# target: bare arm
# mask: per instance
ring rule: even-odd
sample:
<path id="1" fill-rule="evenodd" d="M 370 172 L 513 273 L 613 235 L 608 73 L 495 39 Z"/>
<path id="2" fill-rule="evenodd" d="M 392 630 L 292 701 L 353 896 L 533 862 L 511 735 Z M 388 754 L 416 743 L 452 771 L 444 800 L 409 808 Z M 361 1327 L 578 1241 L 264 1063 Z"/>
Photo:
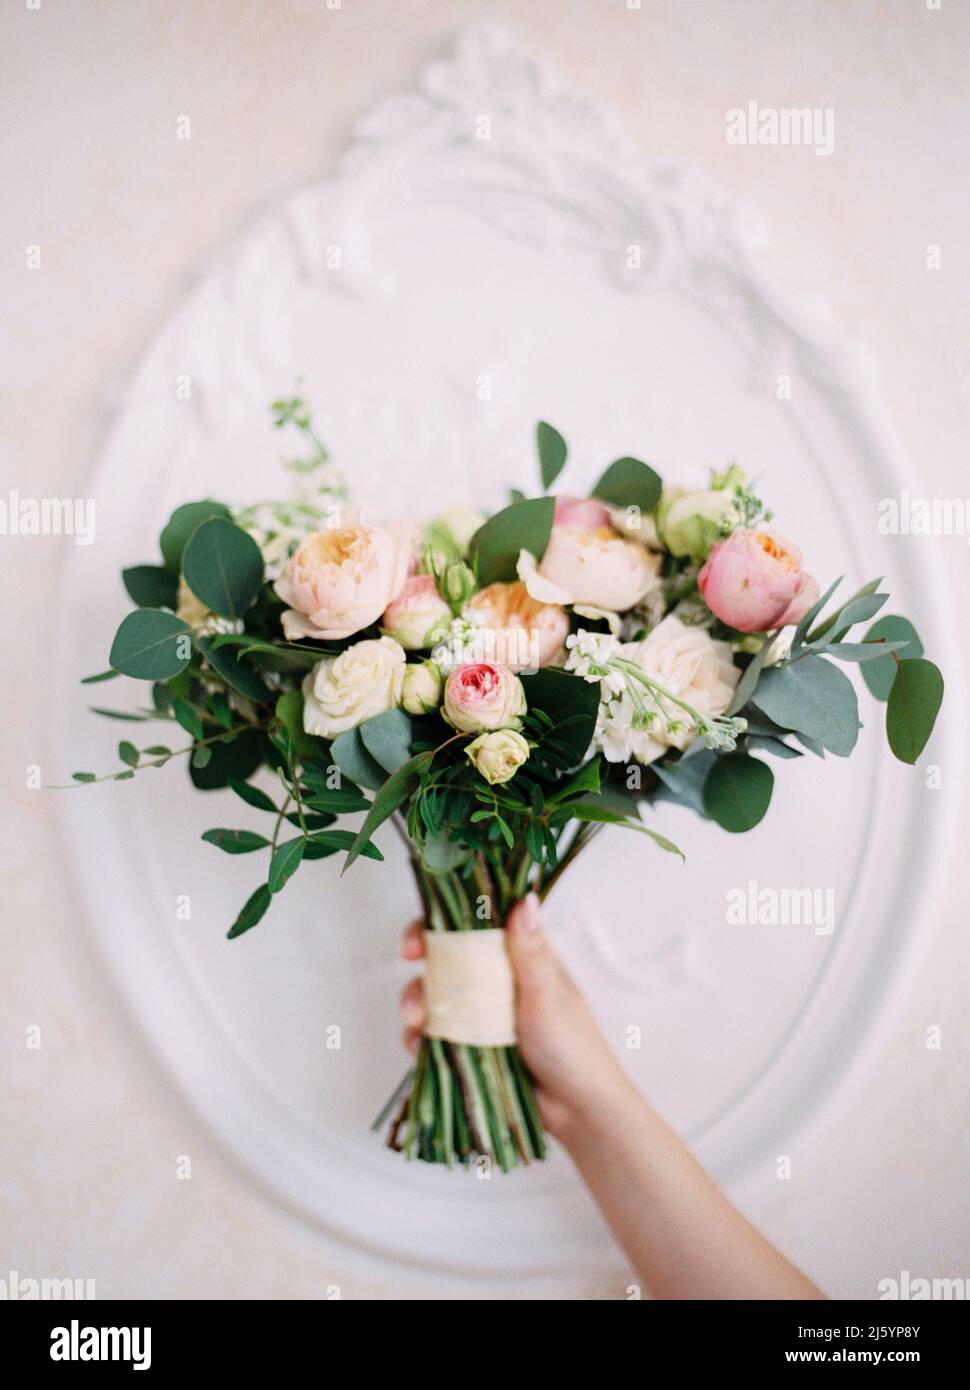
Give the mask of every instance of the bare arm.
<path id="1" fill-rule="evenodd" d="M 539 1085 L 538 1098 L 544 1123 L 568 1152 L 651 1297 L 673 1299 L 801 1299 L 825 1296 L 743 1218 L 678 1138 L 636 1090 L 607 1045 L 579 991 L 562 966 L 541 929 L 537 900 L 532 894 L 509 915 L 508 944 L 517 986 L 518 1031 L 522 1052 Z M 416 1048 L 423 1019 L 423 993 L 420 979 L 406 986 L 403 998 L 406 1046 Z M 406 934 L 402 954 L 416 960 L 424 951 L 419 923 Z"/>

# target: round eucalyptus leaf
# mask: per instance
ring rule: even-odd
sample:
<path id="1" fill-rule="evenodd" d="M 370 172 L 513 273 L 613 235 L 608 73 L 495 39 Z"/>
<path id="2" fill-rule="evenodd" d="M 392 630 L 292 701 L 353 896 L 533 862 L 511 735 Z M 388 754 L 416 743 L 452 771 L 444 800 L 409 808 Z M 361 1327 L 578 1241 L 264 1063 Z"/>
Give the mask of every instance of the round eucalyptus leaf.
<path id="1" fill-rule="evenodd" d="M 250 535 L 232 522 L 222 517 L 212 517 L 197 528 L 187 543 L 182 559 L 182 575 L 191 591 L 207 608 L 224 617 L 238 620 L 253 603 L 262 585 L 264 577 L 264 563 L 259 547 Z"/>

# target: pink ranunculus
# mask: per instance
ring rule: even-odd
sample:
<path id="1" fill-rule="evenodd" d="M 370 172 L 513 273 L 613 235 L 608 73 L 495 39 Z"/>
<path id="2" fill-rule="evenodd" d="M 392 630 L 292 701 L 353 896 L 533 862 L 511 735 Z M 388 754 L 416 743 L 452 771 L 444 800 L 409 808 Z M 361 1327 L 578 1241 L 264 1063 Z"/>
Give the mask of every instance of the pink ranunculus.
<path id="1" fill-rule="evenodd" d="M 568 495 L 559 495 L 555 499 L 554 525 L 571 527 L 589 531 L 611 527 L 611 513 L 607 506 L 595 498 L 579 498 Z"/>
<path id="2" fill-rule="evenodd" d="M 381 625 L 384 633 L 393 638 L 407 650 L 419 650 L 432 645 L 435 639 L 434 634 L 448 628 L 453 613 L 439 591 L 433 575 L 410 575 L 398 595 L 384 612 Z"/>
<path id="3" fill-rule="evenodd" d="M 540 603 L 531 598 L 524 584 L 520 582 L 496 582 L 481 590 L 466 602 L 462 615 L 488 636 L 483 655 L 514 671 L 548 665 L 554 660 L 562 648 L 569 631 L 569 617 L 560 605 Z"/>
<path id="4" fill-rule="evenodd" d="M 740 529 L 714 545 L 698 576 L 698 587 L 708 607 L 724 624 L 743 632 L 765 632 L 797 620 L 818 596 L 818 585 L 802 570 L 802 557 L 797 549 L 779 537 L 763 531 Z"/>
<path id="5" fill-rule="evenodd" d="M 527 706 L 524 690 L 519 678 L 505 667 L 496 663 L 478 662 L 462 664 L 452 671 L 446 682 L 442 710 L 446 721 L 461 733 L 475 733 L 504 728 L 519 728 L 522 715 L 526 714 Z"/>
<path id="6" fill-rule="evenodd" d="M 305 637 L 320 639 L 339 639 L 353 635 L 378 620 L 404 586 L 411 557 L 413 536 L 407 527 L 376 528 L 362 524 L 348 524 L 338 528 L 321 530 L 307 537 L 293 555 L 283 575 L 274 586 L 279 597 L 290 606 L 282 617 L 284 634 L 290 641 Z"/>

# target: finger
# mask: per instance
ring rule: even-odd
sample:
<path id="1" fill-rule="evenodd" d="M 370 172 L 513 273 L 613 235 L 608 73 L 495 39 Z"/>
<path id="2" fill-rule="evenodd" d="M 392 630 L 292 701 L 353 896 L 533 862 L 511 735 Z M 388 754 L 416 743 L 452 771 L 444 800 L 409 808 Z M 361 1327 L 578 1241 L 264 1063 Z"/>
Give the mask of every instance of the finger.
<path id="1" fill-rule="evenodd" d="M 421 1042 L 422 1036 L 421 1030 L 416 1028 L 405 1028 L 401 1035 L 402 1042 L 407 1051 L 413 1054 L 417 1053 Z"/>
<path id="2" fill-rule="evenodd" d="M 407 1028 L 421 1029 L 426 1018 L 426 1012 L 424 998 L 424 982 L 420 977 L 408 982 L 401 991 L 401 1010 L 404 1023 Z"/>
<path id="3" fill-rule="evenodd" d="M 538 897 L 531 892 L 525 899 L 515 905 L 507 920 L 507 941 L 510 958 L 519 988 L 549 986 L 561 978 L 559 962 L 541 927 Z"/>
<path id="4" fill-rule="evenodd" d="M 425 923 L 421 920 L 416 920 L 409 925 L 403 935 L 400 949 L 400 953 L 403 959 L 411 961 L 423 958 L 426 953 L 425 948 L 424 933 Z"/>

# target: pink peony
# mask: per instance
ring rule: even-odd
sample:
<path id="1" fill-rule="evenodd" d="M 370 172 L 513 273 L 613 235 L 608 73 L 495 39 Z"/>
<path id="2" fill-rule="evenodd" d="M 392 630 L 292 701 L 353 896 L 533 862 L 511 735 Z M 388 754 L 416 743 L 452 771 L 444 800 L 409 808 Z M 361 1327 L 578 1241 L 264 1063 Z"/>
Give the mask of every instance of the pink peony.
<path id="1" fill-rule="evenodd" d="M 801 553 L 784 540 L 767 532 L 740 529 L 712 547 L 709 557 L 698 575 L 698 587 L 709 609 L 728 626 L 743 632 L 764 632 L 797 621 L 818 597 L 818 585 L 803 571 Z"/>
<path id="2" fill-rule="evenodd" d="M 342 639 L 376 622 L 404 586 L 411 557 L 413 537 L 406 528 L 398 527 L 385 530 L 360 524 L 349 524 L 338 529 L 326 529 L 310 535 L 300 544 L 274 589 L 289 607 L 281 618 L 286 638 Z"/>
<path id="3" fill-rule="evenodd" d="M 461 733 L 476 733 L 504 728 L 518 728 L 527 708 L 524 690 L 519 679 L 505 667 L 496 663 L 478 662 L 457 666 L 448 677 L 444 690 L 443 714 L 448 723 Z"/>
<path id="4" fill-rule="evenodd" d="M 611 515 L 607 506 L 595 498 L 578 498 L 562 494 L 555 499 L 554 525 L 572 527 L 579 530 L 594 530 L 611 527 Z"/>

